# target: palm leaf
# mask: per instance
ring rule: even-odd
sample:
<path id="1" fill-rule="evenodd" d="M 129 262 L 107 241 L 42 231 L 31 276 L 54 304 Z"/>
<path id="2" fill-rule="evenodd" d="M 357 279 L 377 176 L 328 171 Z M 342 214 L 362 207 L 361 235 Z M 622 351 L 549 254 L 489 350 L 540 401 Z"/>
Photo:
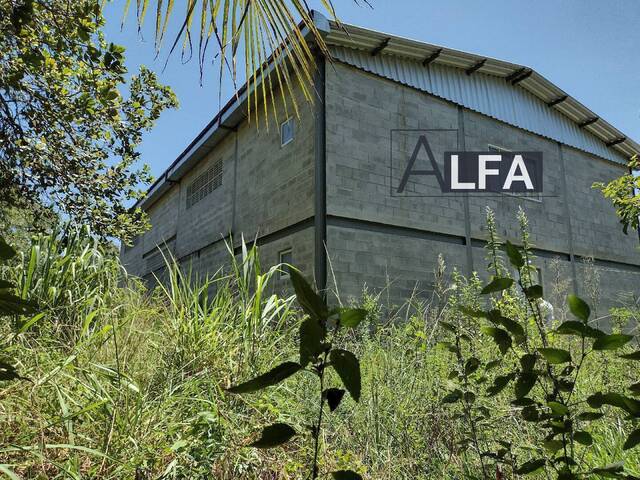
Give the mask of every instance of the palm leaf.
<path id="1" fill-rule="evenodd" d="M 178 44 L 182 41 L 182 56 L 190 58 L 193 53 L 193 40 L 198 40 L 197 55 L 201 77 L 205 66 L 209 60 L 218 63 L 218 82 L 221 87 L 226 74 L 230 76 L 238 97 L 238 57 L 243 55 L 247 95 L 247 118 L 258 123 L 259 115 L 264 115 L 267 128 L 269 124 L 269 112 L 278 123 L 275 101 L 277 89 L 281 92 L 284 112 L 288 117 L 290 107 L 299 117 L 299 106 L 294 94 L 294 85 L 298 87 L 304 99 L 310 102 L 314 100 L 313 75 L 316 68 L 314 54 L 311 48 L 312 42 L 325 58 L 331 59 L 327 46 L 313 21 L 312 15 L 305 0 L 189 0 L 185 2 L 186 10 L 182 17 L 175 17 L 173 0 L 136 0 L 137 26 L 141 28 L 148 11 L 155 11 L 155 42 L 156 54 L 160 53 L 170 20 L 179 27 L 168 52 L 167 59 L 174 53 Z M 331 0 L 322 0 L 320 4 L 328 15 L 337 22 L 335 9 Z M 127 15 L 131 0 L 127 0 L 123 16 Z M 199 15 L 198 26 L 194 27 L 195 18 Z M 213 43 L 217 44 L 214 53 L 210 48 Z M 304 30 L 310 32 L 310 37 L 305 37 Z"/>

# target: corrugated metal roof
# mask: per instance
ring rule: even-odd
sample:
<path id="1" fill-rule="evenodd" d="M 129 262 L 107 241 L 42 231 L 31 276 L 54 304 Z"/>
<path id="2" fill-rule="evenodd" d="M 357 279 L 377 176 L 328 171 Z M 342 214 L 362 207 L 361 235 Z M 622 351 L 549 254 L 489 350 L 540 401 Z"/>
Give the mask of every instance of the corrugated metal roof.
<path id="1" fill-rule="evenodd" d="M 518 127 L 612 161 L 625 164 L 631 156 L 640 152 L 640 145 L 602 119 L 582 104 L 529 67 L 420 42 L 344 24 L 340 27 L 333 23 L 330 33 L 326 39 L 336 59 L 369 72 L 421 90 Z"/>

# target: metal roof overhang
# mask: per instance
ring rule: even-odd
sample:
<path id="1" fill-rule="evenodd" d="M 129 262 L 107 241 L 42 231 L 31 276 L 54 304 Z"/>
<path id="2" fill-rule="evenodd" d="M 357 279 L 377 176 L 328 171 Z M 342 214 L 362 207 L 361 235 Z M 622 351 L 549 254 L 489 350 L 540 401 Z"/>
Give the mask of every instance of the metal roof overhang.
<path id="1" fill-rule="evenodd" d="M 640 152 L 640 145 L 600 117 L 577 100 L 529 67 L 413 40 L 367 29 L 352 25 L 343 24 L 341 28 L 331 21 L 331 30 L 325 41 L 330 45 L 368 52 L 375 52 L 376 56 L 389 55 L 431 65 L 438 64 L 463 70 L 469 75 L 480 73 L 500 77 L 532 94 L 539 99 L 603 142 L 607 148 L 611 148 L 627 159 Z"/>
<path id="2" fill-rule="evenodd" d="M 565 116 L 581 128 L 593 135 L 626 159 L 640 152 L 640 145 L 631 139 L 572 97 L 529 67 L 434 45 L 346 24 L 338 25 L 317 12 L 312 12 L 316 27 L 323 35 L 328 45 L 366 51 L 375 56 L 391 55 L 425 64 L 437 64 L 464 70 L 470 76 L 477 72 L 502 78 L 507 82 L 522 88 L 542 101 Z M 176 182 L 208 153 L 245 118 L 247 94 L 246 83 L 155 182 L 149 189 L 145 197 L 137 202 L 134 207 L 148 208 L 170 188 L 172 183 Z M 275 68 L 270 57 L 266 71 L 270 73 Z M 311 34 L 307 28 L 302 31 L 307 39 Z"/>

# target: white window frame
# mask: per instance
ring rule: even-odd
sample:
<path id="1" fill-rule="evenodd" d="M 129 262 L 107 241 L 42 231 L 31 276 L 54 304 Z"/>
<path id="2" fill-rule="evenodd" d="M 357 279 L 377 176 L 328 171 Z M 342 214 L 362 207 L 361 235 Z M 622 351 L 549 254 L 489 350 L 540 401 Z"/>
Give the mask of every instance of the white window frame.
<path id="1" fill-rule="evenodd" d="M 288 119 L 281 123 L 280 128 L 280 134 L 281 148 L 291 143 L 295 138 L 295 121 L 294 117 L 289 117 Z M 291 136 L 288 140 L 284 141 L 284 128 L 286 124 L 290 124 L 291 128 Z"/>
<path id="2" fill-rule="evenodd" d="M 520 193 L 500 192 L 502 195 L 509 196 L 522 199 L 529 201 L 538 203 L 542 203 L 542 198 L 540 192 L 530 192 L 532 193 L 524 192 Z M 512 150 L 493 144 L 488 144 L 487 147 L 489 152 L 499 153 L 506 152 L 510 153 Z"/>
<path id="3" fill-rule="evenodd" d="M 279 264 L 288 263 L 290 264 L 290 262 L 285 262 L 282 257 L 288 254 L 289 254 L 291 259 L 291 263 L 293 260 L 293 252 L 291 247 L 289 247 L 278 252 L 278 254 Z M 279 274 L 279 278 L 282 279 L 286 279 L 290 278 L 290 276 L 289 272 L 283 269 L 281 269 Z"/>

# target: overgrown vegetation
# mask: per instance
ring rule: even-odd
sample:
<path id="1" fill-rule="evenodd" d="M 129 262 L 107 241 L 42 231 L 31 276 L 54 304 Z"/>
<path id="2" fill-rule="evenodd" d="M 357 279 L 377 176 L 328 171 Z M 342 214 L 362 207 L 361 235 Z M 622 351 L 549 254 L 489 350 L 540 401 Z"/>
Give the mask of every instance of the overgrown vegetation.
<path id="1" fill-rule="evenodd" d="M 458 478 L 632 478 L 640 476 L 640 448 L 633 446 L 637 441 L 637 339 L 630 340 L 628 321 L 639 316 L 633 308 L 617 308 L 616 335 L 601 334 L 589 321 L 587 306 L 575 297 L 569 303 L 570 312 L 549 319 L 539 312 L 541 292 L 529 276 L 534 262 L 524 236 L 522 248 L 504 247 L 490 226 L 489 256 L 493 278 L 487 285 L 476 276 L 466 278 L 439 261 L 431 298 L 409 298 L 402 316 L 384 307 L 371 293 L 364 296 L 359 310 L 325 311 L 318 302 L 295 301 L 317 295 L 300 278 L 291 296 L 272 293 L 272 279 L 283 265 L 263 269 L 255 248 L 229 259 L 229 266 L 209 279 L 193 281 L 170 260 L 165 282 L 150 293 L 139 281 L 125 276 L 115 255 L 83 231 L 33 237 L 31 249 L 3 268 L 1 277 L 18 287 L 12 293 L 38 303 L 40 314 L 7 317 L 1 326 L 4 354 L 23 378 L 0 383 L 0 471 L 13 478 L 237 478 L 258 479 L 326 477 L 331 471 L 373 479 Z M 316 374 L 301 373 L 251 393 L 231 393 L 232 386 L 294 360 Z M 344 327 L 338 341 L 328 338 L 319 344 L 304 332 L 317 331 L 321 318 L 335 326 L 342 313 Z M 347 351 L 358 359 L 359 384 L 342 374 L 333 353 Z M 298 435 L 279 438 L 275 449 L 252 448 L 271 438 L 264 427 L 287 424 Z M 566 281 L 558 276 L 558 291 L 566 290 Z M 508 264 L 516 266 L 516 279 L 510 278 Z"/>

